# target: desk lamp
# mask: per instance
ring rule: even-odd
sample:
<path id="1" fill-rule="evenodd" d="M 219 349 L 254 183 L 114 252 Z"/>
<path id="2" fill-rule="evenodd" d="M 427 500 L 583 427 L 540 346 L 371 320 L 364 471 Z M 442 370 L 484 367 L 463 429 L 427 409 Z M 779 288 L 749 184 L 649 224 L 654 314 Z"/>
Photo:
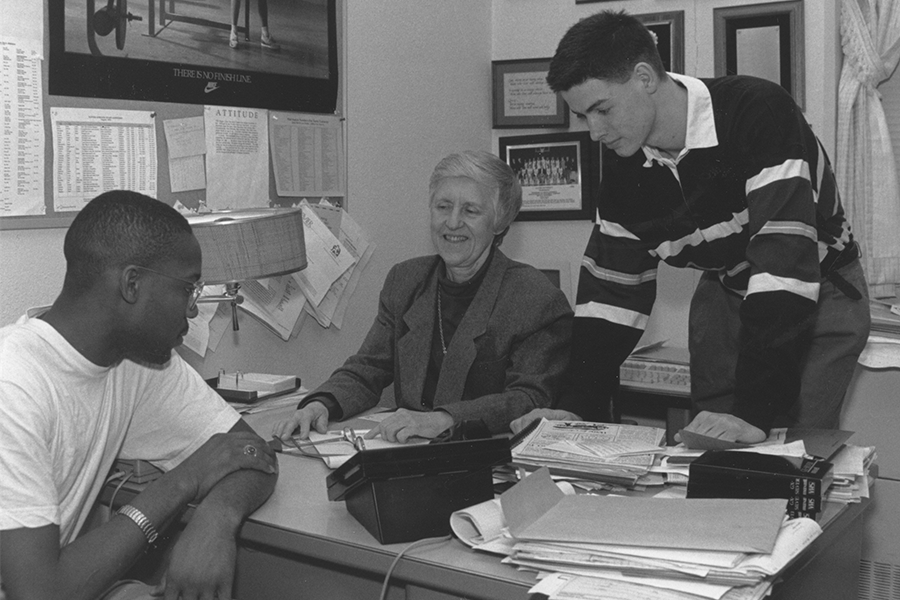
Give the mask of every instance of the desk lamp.
<path id="1" fill-rule="evenodd" d="M 289 274 L 304 269 L 307 265 L 301 208 L 267 208 L 263 209 L 225 210 L 189 216 L 188 220 L 201 247 L 202 253 L 202 271 L 201 280 L 208 285 L 225 285 L 225 295 L 201 297 L 200 302 L 213 302 L 230 301 L 232 306 L 232 322 L 234 331 L 238 331 L 237 307 L 244 299 L 238 294 L 242 281 Z"/>

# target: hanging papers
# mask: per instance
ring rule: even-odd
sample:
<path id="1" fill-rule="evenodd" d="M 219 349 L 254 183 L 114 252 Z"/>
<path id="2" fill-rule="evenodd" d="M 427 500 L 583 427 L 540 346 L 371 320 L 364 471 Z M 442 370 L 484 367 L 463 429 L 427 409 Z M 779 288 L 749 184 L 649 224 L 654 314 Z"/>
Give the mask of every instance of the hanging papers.
<path id="1" fill-rule="evenodd" d="M 308 267 L 294 274 L 245 283 L 240 290 L 245 300 L 241 307 L 270 328 L 286 342 L 298 331 L 304 311 L 312 315 L 321 326 L 340 328 L 349 300 L 356 288 L 361 272 L 367 264 L 375 248 L 359 226 L 345 210 L 328 204 L 310 204 L 304 201 L 299 204 L 303 212 L 304 232 Z"/>

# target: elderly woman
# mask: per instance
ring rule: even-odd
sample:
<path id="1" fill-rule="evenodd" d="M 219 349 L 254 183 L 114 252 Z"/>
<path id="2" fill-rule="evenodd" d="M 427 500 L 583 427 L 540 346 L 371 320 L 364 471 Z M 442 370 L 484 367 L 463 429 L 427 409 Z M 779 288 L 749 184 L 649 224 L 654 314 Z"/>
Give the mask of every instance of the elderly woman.
<path id="1" fill-rule="evenodd" d="M 328 422 L 346 419 L 377 405 L 384 389 L 393 383 L 397 410 L 370 432 L 368 438 L 380 433 L 385 440 L 404 442 L 413 437 L 433 438 L 459 422 L 481 420 L 492 434 L 507 431 L 511 421 L 536 408 L 551 406 L 568 362 L 573 313 L 564 295 L 538 269 L 509 259 L 497 248 L 522 205 L 521 188 L 510 167 L 489 152 L 472 151 L 448 156 L 437 165 L 430 179 L 431 236 L 438 255 L 415 258 L 393 266 L 381 291 L 378 314 L 362 346 L 326 382 L 308 395 L 291 417 L 276 424 L 272 433 L 283 440 L 295 432 L 304 439 L 312 428 L 324 433 Z"/>

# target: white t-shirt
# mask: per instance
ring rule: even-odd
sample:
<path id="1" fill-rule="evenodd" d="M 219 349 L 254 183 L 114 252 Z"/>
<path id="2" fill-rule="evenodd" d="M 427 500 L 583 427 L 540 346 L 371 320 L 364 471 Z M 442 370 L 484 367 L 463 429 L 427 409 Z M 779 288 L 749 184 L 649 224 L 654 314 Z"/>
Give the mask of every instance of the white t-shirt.
<path id="1" fill-rule="evenodd" d="M 166 365 L 156 368 L 125 360 L 111 367 L 100 367 L 87 360 L 50 325 L 29 313 L 15 324 L 0 329 L 0 530 L 59 524 L 61 548 L 75 538 L 84 523 L 116 458 L 148 460 L 165 471 L 175 467 L 216 433 L 228 431 L 241 417 L 204 382 L 201 376 L 175 353 Z"/>

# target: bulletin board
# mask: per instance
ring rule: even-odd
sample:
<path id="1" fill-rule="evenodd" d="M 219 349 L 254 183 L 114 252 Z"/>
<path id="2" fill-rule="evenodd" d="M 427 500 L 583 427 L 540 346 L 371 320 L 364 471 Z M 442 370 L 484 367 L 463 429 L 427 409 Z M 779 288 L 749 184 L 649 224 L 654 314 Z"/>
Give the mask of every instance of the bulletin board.
<path id="1" fill-rule="evenodd" d="M 44 215 L 0 216 L 0 229 L 67 228 L 77 211 L 56 211 L 54 201 L 54 145 L 51 111 L 56 107 L 148 112 L 155 123 L 157 178 L 155 197 L 172 205 L 177 202 L 194 209 L 206 200 L 206 189 L 172 193 L 164 125 L 168 120 L 202 116 L 206 106 L 255 106 L 261 108 L 340 117 L 341 34 L 341 0 L 318 0 L 322 14 L 316 17 L 326 23 L 327 42 L 319 44 L 317 59 L 306 62 L 318 64 L 300 75 L 276 71 L 285 67 L 272 67 L 269 73 L 257 65 L 260 60 L 282 65 L 296 61 L 292 53 L 302 52 L 300 44 L 292 45 L 290 29 L 297 27 L 297 15 L 279 21 L 279 10 L 292 11 L 294 6 L 316 4 L 269 0 L 269 30 L 281 44 L 274 54 L 259 45 L 259 20 L 255 2 L 244 2 L 244 9 L 250 4 L 249 27 L 241 32 L 242 49 L 228 48 L 228 30 L 211 23 L 160 21 L 159 6 L 189 9 L 206 4 L 150 0 L 126 4 L 129 12 L 142 18 L 128 21 L 123 51 L 117 48 L 120 41 L 115 28 L 106 36 L 99 35 L 103 27 L 94 31 L 93 41 L 85 41 L 85 0 L 44 1 L 43 30 L 44 60 L 40 60 L 44 143 Z M 209 38 L 221 41 L 223 47 L 209 53 L 221 56 L 246 50 L 245 63 L 230 66 L 192 65 L 186 62 L 164 62 L 171 55 L 141 56 L 141 47 L 176 45 L 172 40 L 176 28 L 205 48 Z M 269 205 L 290 205 L 300 199 L 279 197 L 271 163 L 268 169 Z M 254 83 L 236 92 L 228 92 L 228 82 L 242 73 Z M 192 71 L 182 84 L 159 73 L 179 70 L 182 74 Z M 95 12 L 117 4 L 99 0 L 86 3 Z M 64 29 L 66 19 L 76 22 L 79 28 Z M 146 11 L 156 9 L 151 28 Z M 265 90 L 282 89 L 277 98 Z M 136 77 L 154 83 L 139 86 Z M 184 58 L 196 62 L 196 53 Z M 345 205 L 344 198 L 337 198 L 335 203 Z M 257 93 L 250 93 L 258 81 Z M 216 93 L 203 92 L 212 87 Z M 88 40 L 92 37 L 88 24 Z"/>

